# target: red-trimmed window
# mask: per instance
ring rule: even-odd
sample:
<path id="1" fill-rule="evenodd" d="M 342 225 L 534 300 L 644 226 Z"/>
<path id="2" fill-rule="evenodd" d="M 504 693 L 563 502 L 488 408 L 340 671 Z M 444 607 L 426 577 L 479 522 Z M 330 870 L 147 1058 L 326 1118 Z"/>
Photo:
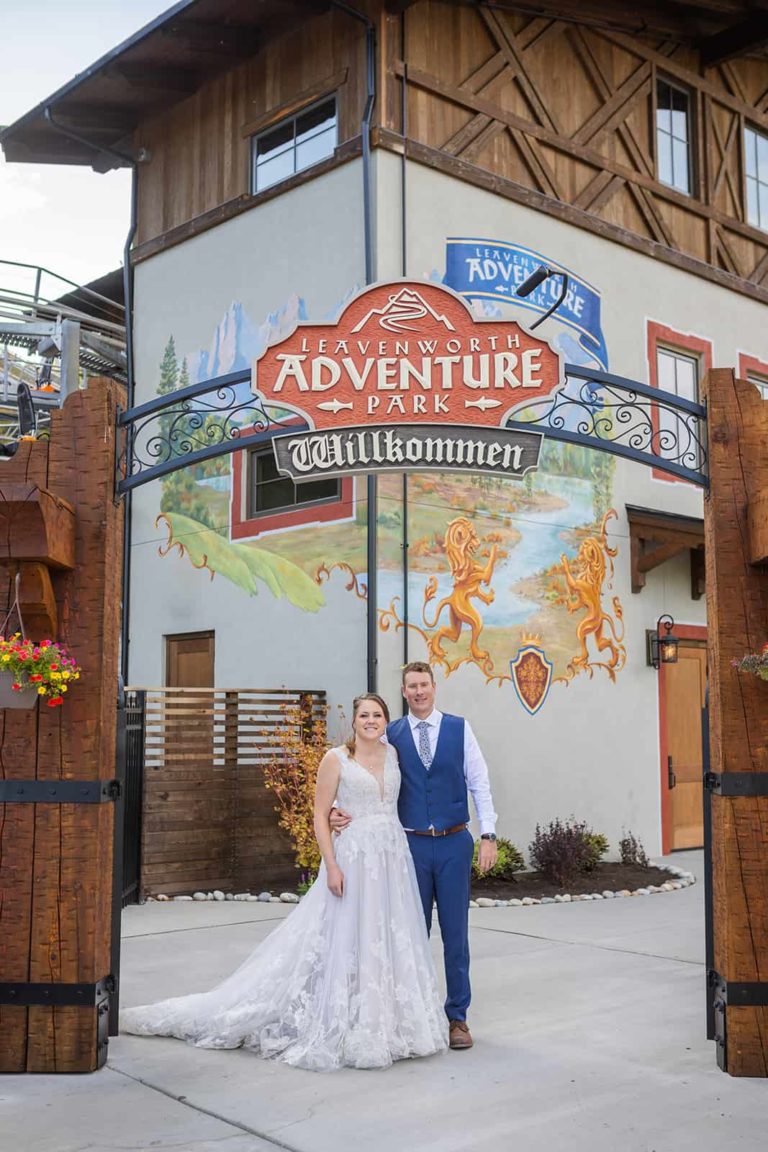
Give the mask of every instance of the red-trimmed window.
<path id="1" fill-rule="evenodd" d="M 231 535 L 233 540 L 248 538 L 279 530 L 349 519 L 354 515 L 354 491 L 352 478 L 333 479 L 329 478 L 297 484 L 290 478 L 278 473 L 269 434 L 265 432 L 264 441 L 249 449 L 233 454 L 233 472 L 231 518 Z"/>
<path id="2" fill-rule="evenodd" d="M 712 345 L 710 341 L 692 334 L 679 332 L 659 323 L 648 320 L 647 325 L 647 354 L 650 385 L 695 402 L 699 401 L 699 384 L 702 377 L 712 366 Z M 678 454 L 678 442 L 677 423 L 672 415 L 661 409 L 655 415 L 659 434 L 670 431 L 669 458 L 676 458 Z M 655 478 L 670 482 L 677 482 L 676 478 L 654 467 L 651 472 Z M 659 455 L 666 454 L 663 442 L 659 448 Z"/>
<path id="3" fill-rule="evenodd" d="M 768 399 L 768 363 L 757 358 L 744 353 L 739 353 L 738 366 L 738 377 L 754 384 L 758 389 L 764 399 Z"/>

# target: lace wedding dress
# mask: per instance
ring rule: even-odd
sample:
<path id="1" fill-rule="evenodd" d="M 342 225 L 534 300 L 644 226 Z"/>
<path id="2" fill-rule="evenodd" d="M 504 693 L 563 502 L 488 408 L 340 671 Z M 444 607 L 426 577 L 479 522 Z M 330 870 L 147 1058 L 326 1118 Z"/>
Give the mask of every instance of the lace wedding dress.
<path id="1" fill-rule="evenodd" d="M 123 1011 L 120 1016 L 121 1030 L 137 1034 L 173 1036 L 205 1048 L 246 1047 L 289 1064 L 323 1072 L 341 1067 L 382 1068 L 401 1058 L 430 1055 L 447 1047 L 447 1022 L 438 991 L 411 854 L 396 812 L 400 778 L 395 749 L 388 747 L 382 785 L 342 747 L 334 750 L 342 766 L 336 802 L 354 818 L 334 841 L 336 858 L 345 878 L 344 896 L 338 899 L 327 889 L 325 865 L 303 900 L 230 977 L 208 992 L 193 994 Z"/>

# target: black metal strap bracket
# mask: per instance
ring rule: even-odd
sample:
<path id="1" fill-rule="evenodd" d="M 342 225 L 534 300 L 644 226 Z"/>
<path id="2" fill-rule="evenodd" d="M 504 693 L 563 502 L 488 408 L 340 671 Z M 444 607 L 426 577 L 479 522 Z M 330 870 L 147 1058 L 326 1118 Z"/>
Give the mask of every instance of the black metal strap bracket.
<path id="1" fill-rule="evenodd" d="M 748 982 L 728 981 L 715 971 L 710 971 L 708 977 L 716 1005 L 719 1000 L 723 1006 L 734 1007 L 768 1007 L 768 982 L 762 981 Z"/>
<path id="2" fill-rule="evenodd" d="M 59 1007 L 84 1006 L 97 1007 L 109 997 L 116 989 L 116 980 L 110 975 L 94 983 L 41 983 L 19 982 L 0 982 L 0 1005 L 14 1005 L 20 1007 L 53 1006 Z"/>
<path id="3" fill-rule="evenodd" d="M 704 787 L 713 794 L 729 797 L 746 796 L 756 797 L 768 796 L 768 772 L 739 772 L 730 771 L 722 773 L 708 772 L 704 776 Z"/>
<path id="4" fill-rule="evenodd" d="M 120 795 L 120 783 L 117 779 L 103 780 L 6 780 L 0 780 L 0 803 L 27 802 L 25 803 L 96 804 L 116 801 Z"/>

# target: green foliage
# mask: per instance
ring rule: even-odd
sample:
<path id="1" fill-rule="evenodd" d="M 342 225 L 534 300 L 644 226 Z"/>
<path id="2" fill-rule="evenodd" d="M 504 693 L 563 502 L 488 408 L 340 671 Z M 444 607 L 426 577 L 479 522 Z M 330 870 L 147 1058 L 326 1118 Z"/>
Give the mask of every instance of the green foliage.
<path id="1" fill-rule="evenodd" d="M 609 848 L 609 842 L 606 836 L 600 833 L 588 832 L 586 837 L 591 849 L 591 857 L 584 866 L 584 871 L 588 872 L 593 871 L 600 862 L 602 857 L 606 854 Z"/>
<path id="2" fill-rule="evenodd" d="M 631 831 L 627 831 L 623 837 L 619 840 L 619 850 L 621 863 L 625 865 L 633 865 L 645 868 L 650 867 L 650 862 L 646 852 L 639 838 L 634 835 Z"/>
<path id="3" fill-rule="evenodd" d="M 263 583 L 277 599 L 284 597 L 301 610 L 315 612 L 326 603 L 318 585 L 293 562 L 259 547 L 247 544 L 233 544 L 193 519 L 175 512 L 166 512 L 166 517 L 171 527 L 172 541 L 188 553 L 190 560 L 195 567 L 209 569 L 242 588 L 251 595 L 257 595 L 259 583 Z"/>
<path id="4" fill-rule="evenodd" d="M 496 843 L 498 852 L 496 865 L 488 872 L 482 873 L 477 866 L 479 846 L 480 841 L 475 841 L 472 868 L 472 874 L 474 878 L 488 877 L 498 879 L 514 880 L 514 872 L 523 870 L 525 866 L 523 856 L 515 845 L 509 839 L 499 838 Z"/>

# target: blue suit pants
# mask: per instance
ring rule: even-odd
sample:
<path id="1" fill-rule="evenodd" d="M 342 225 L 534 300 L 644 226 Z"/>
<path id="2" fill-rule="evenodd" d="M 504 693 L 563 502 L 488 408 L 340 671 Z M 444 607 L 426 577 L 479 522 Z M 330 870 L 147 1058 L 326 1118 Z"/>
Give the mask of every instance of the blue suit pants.
<path id="1" fill-rule="evenodd" d="M 433 901 L 436 901 L 438 917 L 443 943 L 447 996 L 445 1008 L 449 1020 L 465 1021 L 471 997 L 469 974 L 468 909 L 470 894 L 471 867 L 474 847 L 473 837 L 468 829 L 443 837 L 432 837 L 407 834 L 414 863 L 428 934 L 432 924 Z"/>

